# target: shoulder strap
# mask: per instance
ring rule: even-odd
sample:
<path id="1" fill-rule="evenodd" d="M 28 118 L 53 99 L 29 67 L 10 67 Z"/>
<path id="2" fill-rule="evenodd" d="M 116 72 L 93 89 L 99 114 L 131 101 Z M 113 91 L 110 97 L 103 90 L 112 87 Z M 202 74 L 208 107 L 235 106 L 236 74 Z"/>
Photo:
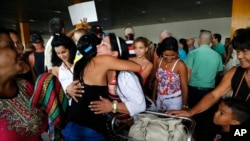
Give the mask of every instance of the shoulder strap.
<path id="1" fill-rule="evenodd" d="M 162 57 L 158 66 L 159 68 L 162 62 L 163 58 Z"/>
<path id="2" fill-rule="evenodd" d="M 176 65 L 179 60 L 180 59 L 176 60 L 175 65 L 174 63 L 174 67 L 173 65 L 171 72 L 172 71 L 174 70 Z"/>
<path id="3" fill-rule="evenodd" d="M 240 87 L 244 78 L 245 78 L 246 72 L 247 71 L 245 71 L 238 86 L 237 90 L 234 97 L 236 97 L 238 93 Z"/>

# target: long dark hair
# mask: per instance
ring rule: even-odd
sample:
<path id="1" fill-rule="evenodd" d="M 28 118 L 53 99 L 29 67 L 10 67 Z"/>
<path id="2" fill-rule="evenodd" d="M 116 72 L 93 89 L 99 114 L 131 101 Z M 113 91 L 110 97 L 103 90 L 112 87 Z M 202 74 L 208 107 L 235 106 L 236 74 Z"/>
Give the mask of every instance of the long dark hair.
<path id="1" fill-rule="evenodd" d="M 78 51 L 84 56 L 75 64 L 74 71 L 73 80 L 81 80 L 83 75 L 82 73 L 87 64 L 91 61 L 92 58 L 96 56 L 97 50 L 96 52 L 96 47 L 101 41 L 95 34 L 92 33 L 81 36 L 78 41 L 77 46 Z"/>
<path id="2" fill-rule="evenodd" d="M 74 61 L 77 49 L 76 50 L 76 46 L 73 40 L 65 35 L 63 34 L 56 34 L 56 36 L 55 34 L 51 43 L 52 49 L 52 56 L 51 58 L 52 66 L 60 66 L 63 62 L 57 55 L 56 51 L 55 53 L 55 48 L 61 46 L 62 46 L 67 49 L 69 50 L 70 54 L 69 60 L 68 60 L 72 65 L 74 62 Z"/>
<path id="3" fill-rule="evenodd" d="M 179 38 L 179 43 L 183 45 L 183 49 L 186 53 L 187 54 L 188 54 L 188 50 L 189 52 L 187 43 L 186 39 L 182 38 L 180 40 Z"/>
<path id="4" fill-rule="evenodd" d="M 111 46 L 111 50 L 113 51 L 117 51 L 118 53 L 118 57 L 119 59 L 128 60 L 129 56 L 128 46 L 127 45 L 125 41 L 126 40 L 124 40 L 120 37 L 117 36 L 113 33 L 109 33 L 108 35 L 110 40 Z"/>

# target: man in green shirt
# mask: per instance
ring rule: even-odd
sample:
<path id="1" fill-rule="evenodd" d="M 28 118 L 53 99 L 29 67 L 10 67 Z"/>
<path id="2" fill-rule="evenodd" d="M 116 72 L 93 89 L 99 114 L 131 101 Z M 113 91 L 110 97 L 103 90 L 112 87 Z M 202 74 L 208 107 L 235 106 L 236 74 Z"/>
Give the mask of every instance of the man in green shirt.
<path id="1" fill-rule="evenodd" d="M 212 41 L 212 45 L 213 43 L 212 48 L 218 53 L 219 53 L 222 58 L 223 63 L 224 63 L 227 56 L 226 54 L 226 50 L 223 44 L 219 43 L 221 42 L 221 35 L 217 33 L 215 33 L 214 35 L 213 33 Z"/>
<path id="2" fill-rule="evenodd" d="M 211 91 L 212 91 L 215 86 L 215 80 L 218 72 L 223 70 L 223 66 L 222 62 L 221 57 L 217 52 L 210 48 L 210 44 L 212 39 L 212 35 L 210 31 L 202 31 L 200 34 L 198 42 L 199 45 L 200 46 L 188 54 L 186 59 L 185 62 L 187 66 L 188 70 L 189 88 L 189 94 L 188 103 L 190 108 L 191 108 L 197 104 L 205 95 Z M 197 141 L 211 141 L 216 133 L 213 131 L 217 128 L 216 127 L 213 123 L 213 115 L 216 109 L 215 107 L 203 113 L 197 115 L 193 118 L 196 120 L 195 139 Z"/>

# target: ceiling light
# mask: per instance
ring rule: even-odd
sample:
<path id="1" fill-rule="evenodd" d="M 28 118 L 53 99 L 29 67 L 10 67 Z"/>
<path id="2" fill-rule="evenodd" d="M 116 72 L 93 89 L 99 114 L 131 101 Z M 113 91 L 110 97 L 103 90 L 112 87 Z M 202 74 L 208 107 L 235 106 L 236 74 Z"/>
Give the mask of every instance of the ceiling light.
<path id="1" fill-rule="evenodd" d="M 143 11 L 140 12 L 143 14 L 145 14 L 147 12 L 143 10 Z"/>
<path id="2" fill-rule="evenodd" d="M 104 17 L 103 19 L 104 21 L 108 21 L 108 18 Z"/>
<path id="3" fill-rule="evenodd" d="M 34 22 L 35 20 L 34 19 L 30 19 L 29 22 Z"/>
<path id="4" fill-rule="evenodd" d="M 196 1 L 195 3 L 198 5 L 202 3 L 201 1 Z"/>
<path id="5" fill-rule="evenodd" d="M 56 13 L 60 14 L 62 12 L 60 11 L 53 11 Z"/>

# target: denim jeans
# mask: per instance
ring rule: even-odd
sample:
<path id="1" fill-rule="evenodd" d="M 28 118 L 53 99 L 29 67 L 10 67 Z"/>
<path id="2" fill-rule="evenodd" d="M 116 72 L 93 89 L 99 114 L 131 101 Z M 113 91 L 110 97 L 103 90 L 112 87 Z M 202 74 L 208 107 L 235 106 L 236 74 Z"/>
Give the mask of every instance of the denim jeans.
<path id="1" fill-rule="evenodd" d="M 66 126 L 62 131 L 62 133 L 64 137 L 65 141 L 105 141 L 105 139 L 104 135 L 90 128 L 83 126 L 77 124 L 72 122 L 68 122 Z"/>

